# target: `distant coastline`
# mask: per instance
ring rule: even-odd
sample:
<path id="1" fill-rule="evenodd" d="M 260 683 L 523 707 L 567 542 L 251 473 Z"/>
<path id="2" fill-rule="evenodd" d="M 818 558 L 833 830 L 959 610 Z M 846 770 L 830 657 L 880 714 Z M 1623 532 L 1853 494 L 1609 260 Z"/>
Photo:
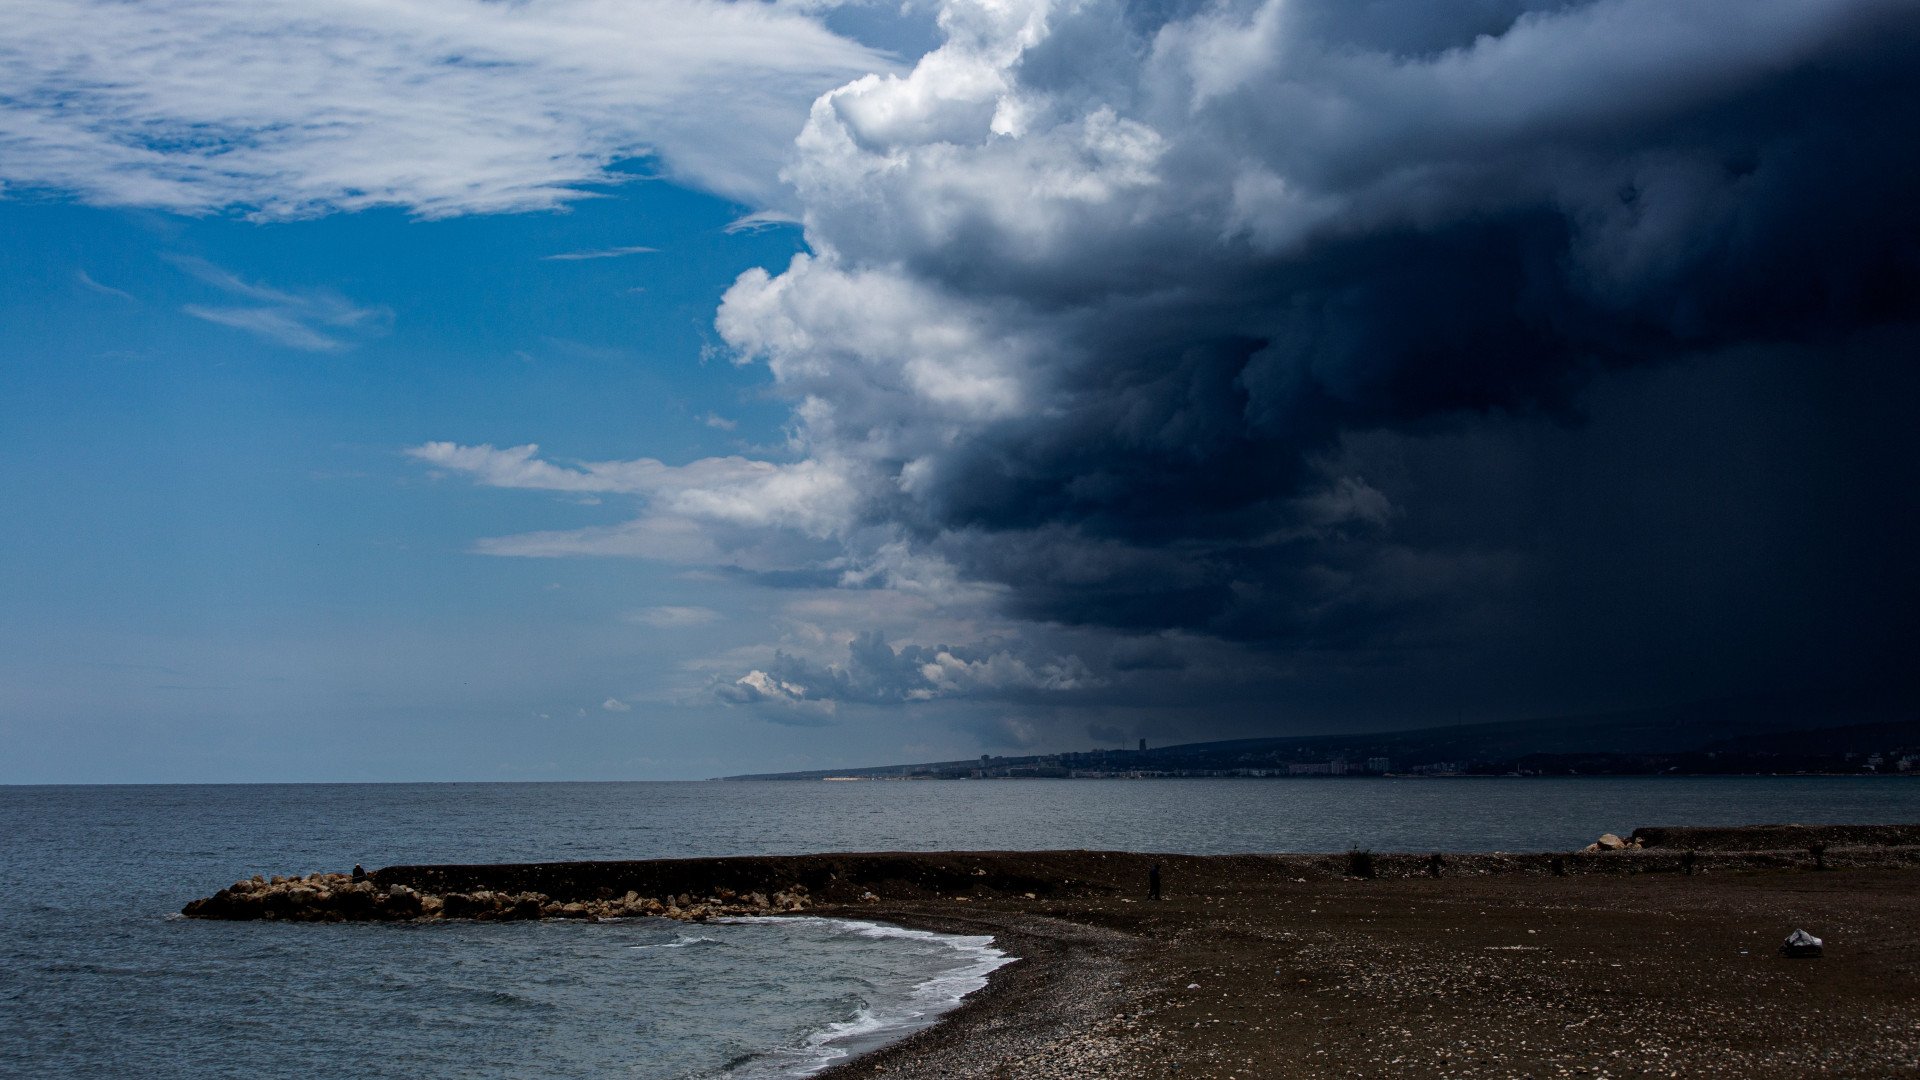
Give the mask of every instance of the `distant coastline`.
<path id="1" fill-rule="evenodd" d="M 1343 780 L 1420 780 L 1602 778 L 1615 777 L 1695 779 L 1728 778 L 1796 778 L 1903 779 L 1920 778 L 1920 768 L 1894 772 L 1862 771 L 1712 771 L 1690 772 L 1673 769 L 1645 771 L 1626 770 L 1602 772 L 1510 770 L 1355 773 L 1340 774 Z M 939 775 L 927 772 L 888 772 L 872 775 L 760 774 L 712 778 L 718 782 L 773 783 L 862 783 L 917 782 L 939 780 L 1169 780 L 1194 779 L 1301 780 L 1324 778 L 1306 775 L 1256 774 L 1251 772 L 1188 770 L 1175 772 L 1089 772 L 1055 776 L 1042 773 L 977 776 Z M 881 767 L 912 770 L 916 766 Z"/>
<path id="2" fill-rule="evenodd" d="M 985 755 L 972 759 L 724 776 L 728 781 L 914 779 L 1097 779 L 1532 776 L 1815 776 L 1920 775 L 1920 707 L 1903 701 L 1847 701 L 1837 695 L 1802 695 L 1712 700 L 1631 712 L 1387 731 L 1229 740 L 1149 747 L 1145 738 L 1130 747 L 1029 755 Z"/>

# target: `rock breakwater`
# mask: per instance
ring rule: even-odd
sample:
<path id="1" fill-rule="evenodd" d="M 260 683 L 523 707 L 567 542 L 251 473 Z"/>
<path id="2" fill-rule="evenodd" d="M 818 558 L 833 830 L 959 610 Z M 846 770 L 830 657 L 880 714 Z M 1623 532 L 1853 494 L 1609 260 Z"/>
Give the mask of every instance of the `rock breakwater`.
<path id="1" fill-rule="evenodd" d="M 1029 898 L 1068 890 L 1111 889 L 1085 880 L 1096 868 L 1113 878 L 1105 854 L 1069 853 L 1064 857 L 1082 873 L 1061 873 L 1060 853 L 955 853 L 882 853 L 478 865 L 397 865 L 362 874 L 319 873 L 295 877 L 253 877 L 185 906 L 183 915 L 211 919 L 280 919 L 309 922 L 456 919 L 606 918 L 655 916 L 685 919 L 790 913 L 821 904 L 864 905 L 887 900 L 1012 894 Z M 1113 856 L 1131 863 L 1145 857 Z"/>
<path id="2" fill-rule="evenodd" d="M 698 921 L 714 917 L 766 915 L 804 911 L 812 902 L 804 884 L 772 892 L 739 892 L 723 887 L 701 898 L 688 893 L 644 897 L 632 889 L 617 897 L 561 900 L 540 892 L 479 889 L 441 893 L 425 892 L 399 882 L 382 885 L 372 879 L 341 873 L 318 873 L 305 876 L 267 878 L 258 876 L 237 882 L 211 897 L 192 901 L 181 912 L 188 917 L 227 920 L 278 920 L 320 922 L 467 919 L 490 921 L 543 919 L 601 919 L 648 916 Z"/>
<path id="3" fill-rule="evenodd" d="M 1370 880 L 1712 873 L 1845 867 L 1899 868 L 1920 864 L 1920 847 L 1912 844 L 1844 846 L 1854 835 L 1837 827 L 1808 829 L 1796 826 L 1733 831 L 1720 848 L 1696 832 L 1638 830 L 1616 850 L 1446 855 L 1368 852 L 1364 861 L 1348 855 L 1193 855 L 1083 851 L 875 853 L 478 865 L 398 865 L 359 875 L 321 873 L 298 877 L 250 878 L 186 906 L 182 913 L 195 918 L 323 921 L 663 917 L 689 919 L 908 903 L 1006 904 L 1037 908 L 1068 901 L 1145 896 L 1152 867 L 1161 867 L 1169 895 L 1222 888 L 1278 888 L 1301 882 L 1353 878 L 1361 861 Z M 1763 848 L 1783 840 L 1789 841 L 1831 843 L 1815 855 L 1807 847 Z M 1907 826 L 1883 834 L 1887 839 L 1909 840 Z"/>

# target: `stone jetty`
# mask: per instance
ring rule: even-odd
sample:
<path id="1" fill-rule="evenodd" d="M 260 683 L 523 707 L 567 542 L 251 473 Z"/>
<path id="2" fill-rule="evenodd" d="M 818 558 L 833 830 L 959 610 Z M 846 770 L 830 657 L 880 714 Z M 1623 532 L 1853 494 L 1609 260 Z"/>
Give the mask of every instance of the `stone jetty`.
<path id="1" fill-rule="evenodd" d="M 368 872 L 251 877 L 186 905 L 181 912 L 190 918 L 322 922 L 440 919 L 517 920 L 545 918 L 592 919 L 650 916 L 690 920 L 800 912 L 817 904 L 864 905 L 878 902 L 882 893 L 895 898 L 965 897 L 980 892 L 1030 897 L 1076 887 L 1074 875 L 1057 875 L 1058 863 L 1041 853 L 874 853 L 483 865 L 399 865 Z M 1090 855 L 1087 868 L 1108 867 L 1105 855 Z"/>
<path id="2" fill-rule="evenodd" d="M 1642 828 L 1625 840 L 1610 834 L 1584 851 L 1561 852 L 1452 854 L 1436 861 L 1431 854 L 1379 852 L 1311 855 L 1190 855 L 1092 851 L 871 853 L 481 865 L 399 865 L 357 874 L 331 873 L 245 879 L 183 908 L 188 917 L 239 920 L 342 921 L 588 919 L 655 916 L 690 920 L 927 902 L 962 905 L 1049 902 L 1144 895 L 1152 866 L 1161 865 L 1168 881 L 1209 881 L 1256 889 L 1352 877 L 1363 860 L 1367 879 L 1660 875 L 1841 867 L 1898 869 L 1920 864 L 1920 826 L 1768 826 L 1739 829 Z"/>
<path id="3" fill-rule="evenodd" d="M 591 920 L 630 917 L 660 917 L 697 921 L 719 916 L 745 916 L 800 912 L 812 903 L 803 884 L 779 891 L 739 893 L 723 886 L 707 897 L 684 893 L 645 897 L 630 889 L 620 896 L 579 900 L 557 899 L 543 892 L 483 889 L 430 893 L 399 883 L 382 885 L 344 873 L 317 873 L 293 877 L 253 877 L 186 905 L 182 913 L 188 917 L 231 920 L 279 920 L 317 922 L 471 919 L 476 920 L 578 919 Z"/>

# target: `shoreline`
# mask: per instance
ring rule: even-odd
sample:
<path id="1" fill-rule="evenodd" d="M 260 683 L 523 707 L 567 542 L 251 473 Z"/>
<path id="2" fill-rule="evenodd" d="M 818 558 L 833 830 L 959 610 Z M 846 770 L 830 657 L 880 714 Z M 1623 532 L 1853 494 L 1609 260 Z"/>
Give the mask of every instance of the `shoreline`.
<path id="1" fill-rule="evenodd" d="M 986 914 L 968 919 L 922 910 L 889 909 L 878 911 L 820 912 L 821 917 L 875 920 L 937 933 L 992 934 L 995 946 L 1013 958 L 987 976 L 987 984 L 933 1019 L 927 1026 L 810 1075 L 823 1080 L 981 1075 L 1040 1075 L 1026 1068 L 1035 1057 L 1059 1051 L 1062 1043 L 1073 1042 L 1077 1068 L 1098 1062 L 1124 1076 L 1127 1063 L 1153 1039 L 1145 1034 L 1123 1046 L 1093 1034 L 1111 1004 L 1110 988 L 1123 982 L 1137 944 L 1123 934 L 1042 919 Z"/>
<path id="2" fill-rule="evenodd" d="M 799 1041 L 751 1052 L 736 1060 L 741 1075 L 752 1077 L 773 1076 L 768 1064 L 798 1058 L 783 1075 L 813 1077 L 925 1031 L 984 990 L 994 973 L 1019 960 L 1001 948 L 995 936 L 956 928 L 934 928 L 910 918 L 869 917 L 864 911 L 846 914 L 789 914 L 718 919 L 719 925 L 797 921 L 835 924 L 863 936 L 932 940 L 971 964 L 941 972 L 917 983 L 904 995 L 864 1001 L 854 1016 L 816 1028 Z"/>
<path id="3" fill-rule="evenodd" d="M 595 905 L 622 904 L 640 888 L 669 889 L 682 918 L 702 920 L 701 901 L 771 887 L 800 902 L 793 914 L 869 921 L 940 933 L 986 934 L 1013 960 L 928 1026 L 812 1073 L 829 1080 L 1086 1077 L 1795 1075 L 1834 1070 L 1861 1076 L 1911 1075 L 1920 1065 L 1919 827 L 1775 827 L 1732 830 L 1637 830 L 1644 850 L 1445 856 L 1435 878 L 1427 855 L 1397 854 L 1191 856 L 1089 851 L 874 853 L 637 862 L 383 868 L 367 876 L 369 889 L 541 888 L 563 917 L 594 918 Z M 1777 955 L 1783 936 L 1802 928 L 1828 940 L 1824 958 L 1798 961 Z M 1166 899 L 1146 900 L 1146 869 L 1162 865 Z M 246 917 L 230 904 L 202 906 L 197 917 Z M 527 908 L 477 908 L 472 918 L 512 918 Z"/>

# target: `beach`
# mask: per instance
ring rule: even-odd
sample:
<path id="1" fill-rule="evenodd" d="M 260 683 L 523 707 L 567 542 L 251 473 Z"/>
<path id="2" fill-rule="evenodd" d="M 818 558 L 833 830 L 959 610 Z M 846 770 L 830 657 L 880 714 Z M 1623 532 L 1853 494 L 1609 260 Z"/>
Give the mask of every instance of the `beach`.
<path id="1" fill-rule="evenodd" d="M 875 914 L 930 928 L 994 934 L 1001 947 L 1022 958 L 936 1027 L 826 1073 L 833 1080 L 874 1077 L 1673 1076 L 1910 1076 L 1920 1065 L 1920 933 L 1913 918 L 1918 880 L 1910 870 L 1713 872 L 1571 876 L 1505 874 L 1447 879 L 1358 880 L 1328 876 L 1281 882 L 1170 876 L 1163 902 L 1121 896 L 1043 902 L 898 905 Z M 1825 938 L 1825 956 L 1816 960 L 1786 959 L 1776 951 L 1786 934 L 1801 926 Z"/>
<path id="2" fill-rule="evenodd" d="M 1912 917 L 1920 890 L 1920 851 L 1905 833 L 1831 834 L 1833 845 L 1810 851 L 1809 834 L 1731 830 L 1645 830 L 1646 850 L 1441 856 L 1372 854 L 1199 856 L 1087 851 L 890 853 L 486 866 L 394 866 L 370 873 L 366 887 L 382 895 L 487 896 L 481 918 L 542 917 L 526 897 L 541 895 L 549 918 L 601 918 L 665 896 L 679 918 L 727 916 L 756 896 L 798 898 L 805 912 L 992 938 L 1016 960 L 934 1026 L 819 1074 L 835 1080 L 875 1077 L 1653 1076 L 1910 1075 L 1920 1064 L 1920 931 Z M 1796 928 L 1826 940 L 1819 959 L 1783 958 L 1778 946 Z M 1147 897 L 1151 867 L 1161 868 L 1162 899 Z M 245 917 L 240 906 L 199 911 L 202 915 Z"/>

